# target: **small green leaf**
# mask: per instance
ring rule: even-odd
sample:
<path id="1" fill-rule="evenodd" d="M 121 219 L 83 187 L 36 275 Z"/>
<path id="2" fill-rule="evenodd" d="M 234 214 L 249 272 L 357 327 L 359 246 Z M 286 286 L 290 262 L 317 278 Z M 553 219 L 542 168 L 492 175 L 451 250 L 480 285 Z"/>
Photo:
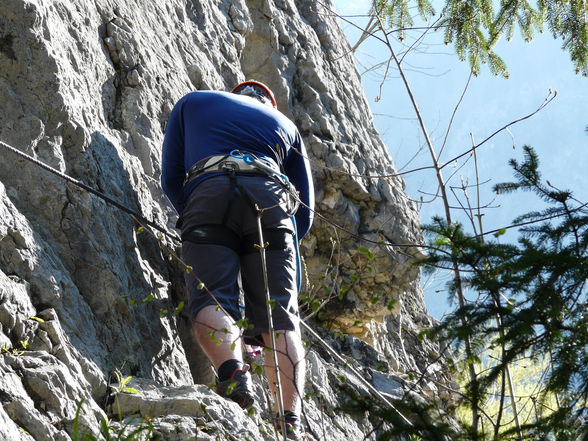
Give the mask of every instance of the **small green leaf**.
<path id="1" fill-rule="evenodd" d="M 481 360 L 478 356 L 474 355 L 471 356 L 471 357 L 466 360 L 468 364 L 481 364 Z"/>
<path id="2" fill-rule="evenodd" d="M 226 390 L 227 395 L 231 395 L 234 390 L 234 389 L 237 385 L 237 382 L 231 382 L 233 383 L 229 384 Z"/>
<path id="3" fill-rule="evenodd" d="M 258 375 L 261 376 L 263 373 L 263 367 L 260 365 L 256 363 L 254 363 L 253 366 L 253 372 Z"/>
<path id="4" fill-rule="evenodd" d="M 311 307 L 312 311 L 314 312 L 318 311 L 319 307 L 320 307 L 321 303 L 318 299 L 316 299 L 312 302 Z"/>
<path id="5" fill-rule="evenodd" d="M 126 387 L 122 389 L 122 391 L 128 393 L 133 394 L 137 394 L 139 391 L 137 389 L 129 387 Z"/>
<path id="6" fill-rule="evenodd" d="M 236 326 L 242 329 L 251 329 L 255 326 L 253 324 L 249 324 L 246 317 L 235 322 Z"/>
<path id="7" fill-rule="evenodd" d="M 179 315 L 183 311 L 185 304 L 184 300 L 183 302 L 182 300 L 174 310 L 174 315 Z"/>
<path id="8" fill-rule="evenodd" d="M 357 250 L 368 257 L 368 259 L 373 260 L 375 256 L 374 255 L 370 249 L 363 247 L 361 247 Z"/>
<path id="9" fill-rule="evenodd" d="M 132 378 L 132 376 L 128 376 L 123 379 L 121 379 L 120 383 L 120 387 L 123 388 L 127 385 L 126 384 L 130 382 Z"/>
<path id="10" fill-rule="evenodd" d="M 143 299 L 143 303 L 148 303 L 154 300 L 156 298 L 152 295 L 154 294 L 150 294 L 148 295 Z"/>
<path id="11" fill-rule="evenodd" d="M 451 242 L 450 242 L 449 238 L 443 236 L 439 236 L 435 238 L 434 243 L 435 245 L 442 246 L 450 245 Z"/>
<path id="12" fill-rule="evenodd" d="M 145 230 L 146 229 L 142 226 L 140 226 L 137 230 L 138 233 L 140 234 L 144 232 Z"/>
<path id="13" fill-rule="evenodd" d="M 41 318 L 36 316 L 32 316 L 31 318 L 30 316 L 30 320 L 32 320 L 36 321 L 40 323 L 44 323 L 45 321 L 45 320 Z"/>
<path id="14" fill-rule="evenodd" d="M 499 237 L 505 234 L 507 230 L 506 228 L 502 228 L 494 233 L 494 237 L 498 238 Z"/>

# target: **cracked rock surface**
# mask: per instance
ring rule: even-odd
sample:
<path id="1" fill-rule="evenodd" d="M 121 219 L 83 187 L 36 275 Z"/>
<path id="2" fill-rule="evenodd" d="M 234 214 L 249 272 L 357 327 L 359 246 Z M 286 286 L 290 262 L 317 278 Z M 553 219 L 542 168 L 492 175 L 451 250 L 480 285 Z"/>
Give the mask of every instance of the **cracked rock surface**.
<path id="1" fill-rule="evenodd" d="M 172 231 L 177 217 L 160 189 L 161 147 L 166 121 L 175 101 L 192 90 L 227 90 L 240 81 L 253 78 L 267 83 L 275 93 L 281 111 L 298 125 L 309 152 L 317 194 L 317 208 L 322 215 L 301 245 L 307 279 L 300 299 L 308 315 L 318 306 L 322 336 L 361 373 L 361 377 L 396 401 L 409 393 L 448 399 L 439 384 L 448 384 L 438 344 L 417 338 L 420 331 L 432 323 L 423 305 L 414 259 L 422 256 L 419 248 L 393 246 L 421 243 L 417 210 L 405 195 L 390 154 L 375 130 L 348 45 L 326 6 L 305 0 L 169 0 L 161 3 L 138 0 L 2 0 L 0 7 L 0 140 L 89 186 Z M 108 416 L 120 426 L 139 427 L 149 417 L 166 440 L 217 439 L 273 439 L 263 378 L 255 375 L 257 402 L 253 415 L 246 414 L 211 391 L 211 370 L 192 338 L 182 304 L 185 300 L 182 267 L 173 256 L 179 247 L 169 238 L 143 232 L 131 217 L 75 185 L 0 147 L 0 440 L 73 440 L 75 413 L 80 430 L 97 434 L 101 420 Z M 310 440 L 376 439 L 382 428 L 374 417 L 338 410 L 348 398 L 341 379 L 359 395 L 371 392 L 309 335 L 304 423 Z M 128 378 L 136 393 L 121 392 L 121 380 Z M 425 372 L 427 380 L 416 385 L 410 379 Z"/>

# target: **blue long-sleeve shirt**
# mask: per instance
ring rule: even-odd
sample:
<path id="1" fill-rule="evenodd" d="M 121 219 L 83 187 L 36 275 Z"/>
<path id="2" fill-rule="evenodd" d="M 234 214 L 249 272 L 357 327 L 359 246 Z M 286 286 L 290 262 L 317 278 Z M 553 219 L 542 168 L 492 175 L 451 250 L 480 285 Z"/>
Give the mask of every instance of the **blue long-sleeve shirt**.
<path id="1" fill-rule="evenodd" d="M 283 167 L 283 171 L 297 190 L 303 203 L 295 215 L 299 238 L 303 237 L 309 230 L 312 224 L 314 203 L 314 191 L 309 163 L 304 144 L 296 127 L 287 117 L 277 110 L 260 102 L 253 98 L 224 92 L 210 91 L 198 91 L 187 94 L 179 100 L 170 114 L 163 143 L 162 166 L 162 189 L 181 216 L 185 202 L 192 191 L 197 191 L 197 186 L 206 176 L 196 179 L 184 188 L 183 183 L 188 169 L 199 160 L 211 156 L 228 154 L 235 149 L 252 153 L 261 159 L 270 160 Z"/>

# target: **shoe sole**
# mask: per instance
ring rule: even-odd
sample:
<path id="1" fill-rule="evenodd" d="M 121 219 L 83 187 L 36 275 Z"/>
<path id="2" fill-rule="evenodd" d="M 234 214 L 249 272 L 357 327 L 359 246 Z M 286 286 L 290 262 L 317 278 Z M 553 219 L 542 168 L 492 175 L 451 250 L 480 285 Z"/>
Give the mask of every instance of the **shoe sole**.
<path id="1" fill-rule="evenodd" d="M 253 396 L 249 394 L 238 394 L 237 396 L 233 396 L 229 397 L 228 398 L 237 403 L 240 407 L 244 409 L 249 407 L 253 405 L 255 400 Z"/>
<path id="2" fill-rule="evenodd" d="M 221 397 L 225 398 L 235 402 L 242 408 L 247 408 L 254 404 L 255 399 L 253 395 L 250 391 L 246 390 L 245 391 L 235 390 L 230 394 L 226 394 L 224 391 L 220 391 L 216 391 Z"/>

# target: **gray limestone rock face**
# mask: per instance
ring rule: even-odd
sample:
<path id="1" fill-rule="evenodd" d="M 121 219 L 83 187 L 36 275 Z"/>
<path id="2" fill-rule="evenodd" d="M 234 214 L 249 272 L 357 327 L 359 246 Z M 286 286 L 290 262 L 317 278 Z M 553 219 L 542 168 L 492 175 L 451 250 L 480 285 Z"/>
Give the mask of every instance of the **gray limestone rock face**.
<path id="1" fill-rule="evenodd" d="M 347 377 L 359 395 L 366 393 L 365 380 L 396 400 L 412 375 L 427 374 L 427 382 L 409 386 L 423 396 L 437 393 L 435 383 L 448 380 L 438 345 L 418 338 L 419 331 L 432 323 L 424 307 L 414 260 L 422 255 L 417 210 L 406 196 L 387 149 L 377 134 L 346 40 L 325 3 L 300 0 L 169 0 L 161 3 L 138 0 L 3 0 L 0 4 L 0 140 L 112 198 L 133 211 L 172 231 L 178 217 L 160 189 L 161 147 L 166 121 L 175 101 L 192 90 L 227 90 L 241 80 L 255 78 L 271 86 L 282 112 L 297 124 L 307 147 L 317 193 L 317 216 L 313 228 L 301 244 L 306 280 L 300 297 L 304 313 L 344 335 L 327 339 L 364 373 L 359 381 L 309 337 L 305 422 L 309 439 L 375 439 L 381 427 L 370 417 L 335 410 L 346 398 L 339 379 Z M 143 230 L 135 219 L 90 193 L 0 146 L 0 440 L 72 440 L 76 429 L 98 434 L 100 421 L 108 415 L 132 425 L 132 417 L 150 418 L 166 439 L 217 439 L 220 434 L 237 433 L 244 439 L 273 439 L 266 406 L 260 404 L 251 417 L 200 384 L 212 384 L 211 368 L 192 337 L 186 311 L 182 264 L 178 261 L 179 245 L 167 236 Z M 114 372 L 133 378 L 138 393 L 113 396 Z M 255 378 L 259 404 L 265 401 L 265 380 Z"/>

